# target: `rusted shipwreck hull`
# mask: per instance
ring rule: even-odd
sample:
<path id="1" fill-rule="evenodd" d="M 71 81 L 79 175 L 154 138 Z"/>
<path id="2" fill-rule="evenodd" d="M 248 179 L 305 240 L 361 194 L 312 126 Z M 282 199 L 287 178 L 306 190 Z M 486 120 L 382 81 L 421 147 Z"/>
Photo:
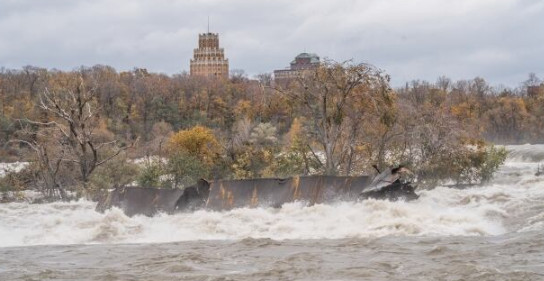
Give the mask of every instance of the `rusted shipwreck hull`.
<path id="1" fill-rule="evenodd" d="M 119 187 L 109 192 L 104 197 L 100 198 L 96 208 L 97 211 L 102 212 L 113 207 L 117 207 L 122 209 L 126 215 L 131 216 L 141 214 L 141 215 L 152 216 L 159 212 L 171 214 L 179 210 L 193 210 L 205 207 L 210 187 L 209 183 L 204 180 L 200 180 L 197 184 L 183 189 L 164 189 L 144 187 Z"/>
<path id="2" fill-rule="evenodd" d="M 97 206 L 97 211 L 103 211 L 114 206 L 123 209 L 126 214 L 130 216 L 140 214 L 151 216 L 158 212 L 171 213 L 201 209 L 215 210 L 219 211 L 242 207 L 280 207 L 287 202 L 302 201 L 310 205 L 321 203 L 331 203 L 337 201 L 354 201 L 360 199 L 363 192 L 371 183 L 371 178 L 367 176 L 355 177 L 307 176 L 282 179 L 258 179 L 236 180 L 222 180 L 210 182 L 201 179 L 196 185 L 188 187 L 183 190 L 179 189 L 164 189 L 133 187 L 125 187 L 117 188 L 100 200 Z M 406 190 L 396 188 L 389 191 L 385 188 L 383 194 L 378 191 L 366 194 L 362 197 L 394 200 L 402 198 L 409 200 L 418 198 L 411 187 Z"/>

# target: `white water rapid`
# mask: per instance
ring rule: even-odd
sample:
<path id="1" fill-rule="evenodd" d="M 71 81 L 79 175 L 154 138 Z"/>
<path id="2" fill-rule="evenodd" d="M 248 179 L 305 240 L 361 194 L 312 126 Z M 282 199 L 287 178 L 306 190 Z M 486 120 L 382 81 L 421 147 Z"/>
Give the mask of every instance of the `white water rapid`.
<path id="1" fill-rule="evenodd" d="M 340 203 L 332 205 L 306 206 L 300 203 L 288 204 L 279 209 L 267 208 L 245 208 L 224 212 L 201 211 L 172 215 L 160 215 L 152 218 L 140 216 L 126 217 L 120 209 L 113 209 L 101 214 L 94 211 L 95 203 L 84 201 L 65 203 L 35 204 L 19 203 L 0 204 L 0 247 L 36 245 L 138 243 L 147 243 L 204 240 L 235 240 L 247 238 L 269 238 L 274 240 L 297 239 L 321 239 L 366 238 L 392 236 L 488 236 L 544 230 L 544 177 L 535 175 L 539 163 L 544 161 L 544 145 L 507 146 L 510 152 L 508 160 L 496 175 L 493 181 L 487 185 L 461 190 L 439 187 L 429 191 L 418 191 L 421 199 L 411 202 L 396 202 L 369 200 L 356 203 Z"/>

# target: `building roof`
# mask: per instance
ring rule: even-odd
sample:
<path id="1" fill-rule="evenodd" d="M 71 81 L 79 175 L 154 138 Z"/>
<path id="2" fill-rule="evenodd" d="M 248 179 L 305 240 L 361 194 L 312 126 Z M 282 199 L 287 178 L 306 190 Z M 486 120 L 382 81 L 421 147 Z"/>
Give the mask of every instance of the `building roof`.
<path id="1" fill-rule="evenodd" d="M 307 53 L 303 52 L 305 53 L 301 53 L 295 57 L 295 61 L 298 59 L 304 59 L 308 58 L 310 59 L 310 63 L 319 63 L 320 61 L 320 59 L 318 55 L 314 53 Z"/>

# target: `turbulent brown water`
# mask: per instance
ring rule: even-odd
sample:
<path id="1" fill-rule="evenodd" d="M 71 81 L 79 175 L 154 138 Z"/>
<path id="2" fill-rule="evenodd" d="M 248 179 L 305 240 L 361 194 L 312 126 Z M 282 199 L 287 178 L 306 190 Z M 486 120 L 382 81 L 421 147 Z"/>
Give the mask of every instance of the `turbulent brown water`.
<path id="1" fill-rule="evenodd" d="M 421 191 L 421 198 L 413 202 L 392 202 L 371 200 L 355 203 L 307 206 L 301 203 L 289 204 L 280 209 L 238 209 L 227 212 L 198 212 L 168 216 L 127 218 L 118 208 L 102 214 L 94 212 L 94 204 L 86 201 L 37 205 L 15 203 L 0 205 L 0 280 L 544 280 L 544 176 L 534 176 L 539 162 L 544 162 L 544 145 L 508 146 L 510 157 L 491 184 L 464 190 L 439 187 L 431 191 Z"/>

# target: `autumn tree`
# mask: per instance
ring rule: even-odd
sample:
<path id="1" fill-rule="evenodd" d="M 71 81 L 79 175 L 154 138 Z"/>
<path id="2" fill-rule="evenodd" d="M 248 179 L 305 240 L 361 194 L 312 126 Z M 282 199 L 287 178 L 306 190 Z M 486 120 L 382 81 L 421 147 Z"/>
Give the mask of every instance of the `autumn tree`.
<path id="1" fill-rule="evenodd" d="M 389 77 L 373 66 L 368 64 L 353 64 L 349 62 L 340 63 L 331 61 L 325 61 L 317 69 L 304 71 L 292 84 L 292 88 L 284 89 L 279 89 L 280 92 L 289 96 L 301 111 L 300 113 L 308 117 L 311 128 L 309 137 L 318 144 L 317 149 L 311 149 L 317 161 L 321 163 L 325 174 L 330 175 L 338 174 L 340 167 L 357 152 L 353 148 L 358 136 L 363 133 L 361 124 L 364 115 L 360 111 L 363 107 L 356 107 L 362 103 L 377 107 L 379 103 L 377 99 L 387 99 L 391 91 L 389 85 Z M 349 175 L 349 167 L 343 172 Z M 318 156 L 323 153 L 323 160 Z"/>
<path id="2" fill-rule="evenodd" d="M 112 159 L 128 146 L 119 146 L 113 135 L 105 128 L 104 123 L 99 121 L 99 109 L 96 103 L 96 92 L 92 89 L 87 88 L 80 74 L 75 73 L 68 78 L 74 88 L 56 88 L 52 91 L 46 90 L 41 94 L 38 106 L 50 118 L 45 122 L 26 119 L 20 121 L 42 129 L 39 138 L 35 138 L 31 141 L 20 140 L 30 146 L 36 153 L 39 166 L 38 172 L 47 174 L 44 181 L 48 190 L 61 189 L 61 197 L 65 197 L 62 191 L 63 189 L 55 178 L 63 165 L 74 169 L 83 188 L 87 188 L 90 177 L 96 168 Z M 51 144 L 52 140 L 56 143 Z"/>
<path id="3" fill-rule="evenodd" d="M 488 180 L 498 167 L 504 162 L 506 155 L 504 151 L 496 149 L 483 141 L 477 126 L 472 126 L 479 118 L 481 108 L 475 108 L 465 101 L 470 100 L 477 104 L 486 102 L 488 89 L 482 81 L 477 78 L 475 82 L 459 83 L 453 86 L 454 95 L 445 91 L 443 87 L 419 81 L 413 81 L 410 85 L 399 91 L 399 122 L 402 134 L 397 150 L 400 154 L 394 155 L 394 160 L 410 165 L 412 169 L 418 177 L 420 185 L 434 187 L 438 182 L 449 180 L 459 184 L 472 183 Z"/>
<path id="4" fill-rule="evenodd" d="M 68 152 L 63 143 L 63 138 L 54 127 L 54 125 L 46 124 L 40 124 L 42 128 L 34 131 L 29 124 L 23 124 L 21 129 L 16 134 L 16 138 L 9 141 L 13 143 L 19 143 L 29 148 L 34 154 L 33 160 L 30 166 L 33 185 L 49 199 L 58 198 L 66 200 L 68 197 L 66 190 L 71 179 L 65 171 L 70 169 L 69 164 L 65 160 Z"/>
<path id="5" fill-rule="evenodd" d="M 276 156 L 279 152 L 278 140 L 276 127 L 270 123 L 260 123 L 252 127 L 249 132 L 241 130 L 239 137 L 243 138 L 236 151 L 234 162 L 232 165 L 233 173 L 236 178 L 249 178 L 270 177 L 275 176 L 273 166 Z M 249 135 L 242 136 L 248 133 Z"/>
<path id="6" fill-rule="evenodd" d="M 173 187 L 184 186 L 193 183 L 199 178 L 208 176 L 215 166 L 219 164 L 221 157 L 222 148 L 216 138 L 211 129 L 201 126 L 196 126 L 187 130 L 182 130 L 172 135 L 168 141 L 167 146 L 167 151 L 169 152 L 167 168 L 166 172 L 173 177 Z"/>
<path id="7" fill-rule="evenodd" d="M 53 175 L 58 157 L 69 161 L 61 161 L 56 176 L 60 185 L 67 189 L 74 184 L 70 177 L 80 182 L 92 169 L 83 168 L 77 163 L 81 146 L 70 146 L 79 141 L 64 137 L 56 124 L 60 124 L 70 133 L 70 123 L 54 113 L 55 107 L 44 110 L 40 104 L 48 99 L 44 93 L 62 102 L 61 108 L 78 108 L 76 103 L 68 103 L 77 93 L 78 85 L 84 85 L 83 92 L 92 92 L 91 107 L 93 116 L 87 120 L 94 129 L 91 139 L 97 144 L 117 140 L 99 153 L 98 162 L 115 153 L 122 143 L 131 143 L 140 137 L 140 149 L 131 151 L 127 157 L 140 157 L 144 155 L 179 156 L 178 160 L 158 165 L 158 172 L 150 168 L 147 177 L 158 183 L 168 171 L 177 171 L 181 174 L 205 174 L 220 177 L 287 176 L 297 174 L 320 173 L 349 175 L 369 171 L 370 164 L 377 164 L 381 168 L 404 161 L 420 169 L 420 175 L 437 175 L 444 171 L 452 176 L 460 170 L 458 163 L 483 164 L 480 156 L 491 157 L 487 145 L 476 145 L 482 140 L 504 143 L 542 142 L 544 135 L 544 86 L 541 79 L 533 74 L 517 88 L 493 87 L 482 78 L 455 81 L 441 76 L 436 82 L 413 81 L 393 91 L 389 87 L 387 76 L 371 65 L 325 61 L 318 69 L 308 71 L 292 81 L 289 88 L 274 89 L 270 74 L 259 75 L 253 81 L 240 73 L 227 80 L 216 80 L 191 76 L 187 73 L 168 75 L 150 72 L 141 68 L 120 72 L 109 66 L 98 65 L 67 72 L 28 66 L 18 69 L 0 69 L 0 140 L 3 144 L 17 138 L 29 141 L 24 145 L 1 145 L 0 154 L 3 159 L 34 160 L 38 159 L 31 145 L 43 145 L 42 159 L 48 158 Z M 219 144 L 219 153 L 227 156 L 206 158 L 184 149 L 166 154 L 171 132 L 190 129 L 198 125 L 213 129 L 213 134 Z M 277 139 L 274 143 L 262 143 L 251 137 L 259 127 Z M 119 183 L 129 180 L 108 175 L 109 168 L 99 164 L 99 172 Z M 91 165 L 92 149 L 87 148 L 87 165 Z M 37 177 L 36 181 L 43 183 L 51 180 Z M 472 152 L 465 147 L 481 147 Z M 35 124 L 17 121 L 31 119 Z M 268 123 L 275 131 L 263 128 Z M 206 172 L 198 172 L 199 164 Z M 99 177 L 93 171 L 93 181 Z M 187 182 L 180 178 L 180 186 Z M 107 186 L 104 181 L 96 186 Z M 31 159 L 26 150 L 33 152 Z M 30 133 L 23 137 L 23 131 Z M 460 174 L 470 174 L 463 170 Z"/>
<path id="8" fill-rule="evenodd" d="M 284 149 L 276 156 L 275 162 L 273 165 L 274 175 L 281 177 L 286 177 L 298 175 L 306 175 L 317 172 L 320 167 L 312 155 L 309 148 L 310 146 L 309 141 L 306 136 L 307 134 L 306 129 L 303 125 L 303 121 L 304 117 L 300 117 L 294 119 L 288 132 L 284 135 L 283 146 Z"/>
<path id="9" fill-rule="evenodd" d="M 494 104 L 493 109 L 489 110 L 486 115 L 488 126 L 488 134 L 495 139 L 501 139 L 508 142 L 519 143 L 524 137 L 524 130 L 529 119 L 529 115 L 527 111 L 527 107 L 524 100 L 520 97 L 500 97 Z"/>
<path id="10" fill-rule="evenodd" d="M 182 130 L 172 135 L 168 142 L 168 151 L 172 152 L 183 151 L 197 158 L 207 165 L 213 165 L 219 156 L 220 158 L 221 148 L 211 129 L 201 126 L 196 126 L 187 130 Z"/>

